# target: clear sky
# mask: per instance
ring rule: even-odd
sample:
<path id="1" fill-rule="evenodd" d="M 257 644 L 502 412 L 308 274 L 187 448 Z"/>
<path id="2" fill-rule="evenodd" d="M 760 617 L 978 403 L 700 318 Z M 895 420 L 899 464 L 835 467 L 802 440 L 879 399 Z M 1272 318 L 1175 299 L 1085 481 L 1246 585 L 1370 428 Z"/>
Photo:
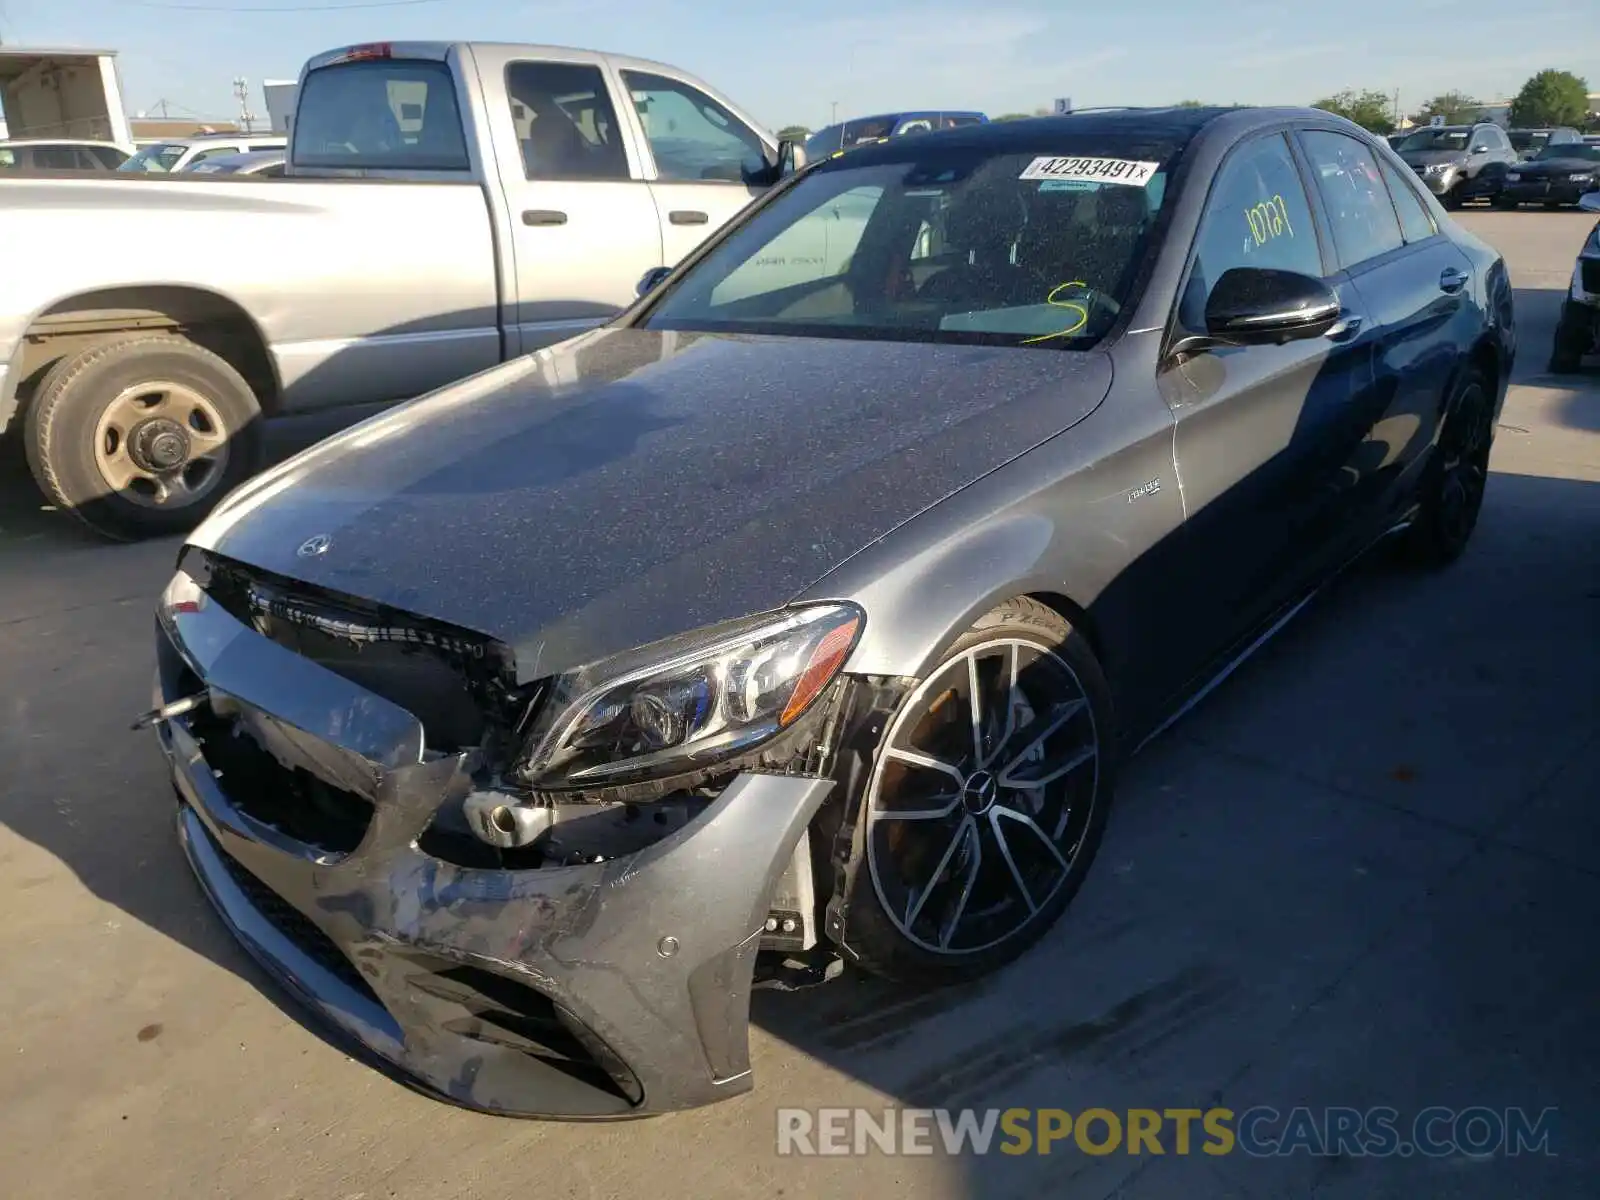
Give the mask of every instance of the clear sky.
<path id="1" fill-rule="evenodd" d="M 1030 111 L 1064 95 L 1078 104 L 1156 104 L 1189 98 L 1222 103 L 1306 103 L 1346 87 L 1399 91 L 1407 111 L 1442 90 L 1463 90 L 1481 99 L 1512 95 L 1530 73 L 1547 66 L 1575 71 L 1600 89 L 1600 0 L 1344 0 L 1332 5 L 1242 0 L 1235 6 L 1186 0 L 992 0 L 811 0 L 762 4 L 732 0 L 131 0 L 0 0 L 0 36 L 7 44 L 88 46 L 118 50 L 126 104 L 136 113 L 166 99 L 173 115 L 235 116 L 230 81 L 240 75 L 251 82 L 251 104 L 262 115 L 261 79 L 292 78 L 312 53 L 359 41 L 405 39 L 529 41 L 602 49 L 663 60 L 702 76 L 773 128 L 793 122 L 816 128 L 827 121 L 835 101 L 842 116 L 907 107 L 979 108 L 989 112 Z"/>

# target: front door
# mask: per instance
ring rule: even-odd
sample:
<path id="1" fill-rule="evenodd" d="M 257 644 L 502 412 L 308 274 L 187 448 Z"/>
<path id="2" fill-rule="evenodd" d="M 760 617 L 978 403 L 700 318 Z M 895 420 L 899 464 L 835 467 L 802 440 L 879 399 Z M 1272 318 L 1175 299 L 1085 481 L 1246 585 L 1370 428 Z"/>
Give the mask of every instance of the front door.
<path id="1" fill-rule="evenodd" d="M 662 231 L 664 262 L 674 266 L 760 194 L 761 188 L 747 181 L 767 168 L 769 148 L 759 133 L 722 103 L 686 81 L 660 74 L 624 69 L 620 72 L 624 89 L 630 94 L 654 165 L 654 176 L 650 184 Z"/>
<path id="2" fill-rule="evenodd" d="M 1346 460 L 1351 505 L 1340 521 L 1353 542 L 1372 536 L 1414 490 L 1413 473 L 1427 461 L 1426 452 L 1438 430 L 1448 391 L 1462 361 L 1462 347 L 1471 343 L 1470 270 L 1472 263 L 1439 229 L 1412 182 L 1355 138 L 1334 130 L 1306 130 L 1298 136 L 1310 164 L 1341 267 L 1348 272 L 1377 324 L 1376 378 L 1369 411 L 1358 414 Z"/>
<path id="3" fill-rule="evenodd" d="M 663 263 L 660 229 L 652 197 L 616 113 L 598 56 L 587 62 L 575 51 L 573 61 L 501 59 L 479 52 L 478 68 L 486 97 L 504 96 L 510 111 L 488 113 L 511 226 L 515 284 L 514 325 L 523 354 L 606 321 L 634 301 L 642 274 Z M 491 76 L 498 71 L 505 73 L 503 90 Z"/>
<path id="4" fill-rule="evenodd" d="M 1171 613 L 1185 635 L 1169 640 L 1188 649 L 1183 661 L 1171 664 L 1170 686 L 1180 689 L 1295 596 L 1313 572 L 1320 550 L 1312 534 L 1337 503 L 1337 463 L 1329 455 L 1337 427 L 1351 419 L 1355 406 L 1372 385 L 1371 321 L 1358 294 L 1346 278 L 1329 278 L 1346 309 L 1342 323 L 1324 337 L 1276 345 L 1216 346 L 1165 360 L 1157 381 L 1177 421 L 1174 450 L 1186 517 L 1175 559 Z M 1273 268 L 1327 278 L 1319 231 L 1286 136 L 1270 133 L 1237 146 L 1219 171 L 1202 218 L 1178 311 L 1174 342 L 1205 331 L 1205 306 L 1211 288 L 1226 270 L 1240 267 Z"/>

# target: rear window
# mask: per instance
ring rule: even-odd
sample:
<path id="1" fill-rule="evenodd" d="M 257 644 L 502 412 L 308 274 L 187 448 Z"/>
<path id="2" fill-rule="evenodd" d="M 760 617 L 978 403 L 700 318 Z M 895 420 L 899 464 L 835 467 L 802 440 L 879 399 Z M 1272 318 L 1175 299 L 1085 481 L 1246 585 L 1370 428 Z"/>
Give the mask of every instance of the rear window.
<path id="1" fill-rule="evenodd" d="M 301 88 L 293 130 L 292 161 L 296 166 L 372 170 L 469 170 L 470 164 L 452 76 L 446 64 L 431 61 L 383 59 L 340 64 L 311 72 Z"/>

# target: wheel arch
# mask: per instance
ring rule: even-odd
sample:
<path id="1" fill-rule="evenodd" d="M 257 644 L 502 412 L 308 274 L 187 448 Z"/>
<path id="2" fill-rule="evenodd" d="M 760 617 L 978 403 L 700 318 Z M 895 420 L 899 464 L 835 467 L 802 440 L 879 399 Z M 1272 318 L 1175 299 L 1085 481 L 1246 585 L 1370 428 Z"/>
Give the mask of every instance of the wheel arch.
<path id="1" fill-rule="evenodd" d="M 963 533 L 955 541 L 938 544 L 875 577 L 865 576 L 860 586 L 835 597 L 818 589 L 816 597 L 855 599 L 867 613 L 867 629 L 845 669 L 854 674 L 921 679 L 944 657 L 949 648 L 985 614 L 1008 601 L 1028 597 L 1058 613 L 1084 635 L 1098 659 L 1105 662 L 1107 648 L 1091 612 L 1094 600 L 1114 573 L 1113 564 L 1073 554 L 1056 521 L 1038 512 L 1014 514 Z"/>
<path id="2" fill-rule="evenodd" d="M 243 306 L 222 293 L 194 285 L 134 284 L 82 291 L 57 299 L 34 315 L 19 338 L 0 395 L 0 430 L 4 430 L 29 400 L 47 372 L 61 359 L 91 346 L 135 334 L 165 332 L 180 334 L 227 361 L 248 382 L 265 416 L 278 411 L 282 384 L 264 332 Z"/>

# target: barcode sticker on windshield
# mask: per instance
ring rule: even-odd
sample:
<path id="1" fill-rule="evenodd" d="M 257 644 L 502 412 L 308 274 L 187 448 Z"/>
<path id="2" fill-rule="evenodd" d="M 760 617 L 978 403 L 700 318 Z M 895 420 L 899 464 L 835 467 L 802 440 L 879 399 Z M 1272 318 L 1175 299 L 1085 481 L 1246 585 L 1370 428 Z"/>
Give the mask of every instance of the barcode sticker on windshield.
<path id="1" fill-rule="evenodd" d="M 1161 167 L 1159 163 L 1108 158 L 1080 157 L 1041 157 L 1033 160 L 1018 178 L 1022 180 L 1068 180 L 1101 182 L 1143 187 L 1147 185 Z"/>

